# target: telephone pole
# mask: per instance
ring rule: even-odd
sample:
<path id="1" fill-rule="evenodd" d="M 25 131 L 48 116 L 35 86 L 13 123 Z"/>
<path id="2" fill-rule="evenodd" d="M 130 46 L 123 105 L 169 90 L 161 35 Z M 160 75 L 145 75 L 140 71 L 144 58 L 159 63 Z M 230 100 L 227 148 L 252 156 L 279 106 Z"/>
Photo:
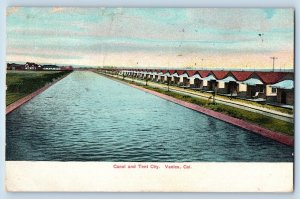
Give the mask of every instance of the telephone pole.
<path id="1" fill-rule="evenodd" d="M 275 59 L 278 59 L 278 57 L 270 57 L 273 61 L 273 73 L 275 70 Z"/>

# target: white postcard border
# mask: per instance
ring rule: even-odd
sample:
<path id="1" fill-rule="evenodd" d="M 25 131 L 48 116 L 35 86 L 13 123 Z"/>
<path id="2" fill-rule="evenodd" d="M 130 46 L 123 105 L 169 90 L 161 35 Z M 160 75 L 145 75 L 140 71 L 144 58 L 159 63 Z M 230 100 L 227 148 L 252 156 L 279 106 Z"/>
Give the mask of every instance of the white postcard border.
<path id="1" fill-rule="evenodd" d="M 24 161 L 6 161 L 6 190 L 14 192 L 18 191 L 25 192 L 29 191 L 40 192 L 48 192 L 52 191 L 61 192 L 293 192 L 293 163 L 218 163 L 214 162 L 200 163 L 168 163 L 146 162 L 141 163 L 137 162 L 50 162 L 39 161 L 37 162 Z M 173 167 L 174 168 L 166 168 L 166 165 Z M 135 165 L 135 168 L 128 167 Z"/>

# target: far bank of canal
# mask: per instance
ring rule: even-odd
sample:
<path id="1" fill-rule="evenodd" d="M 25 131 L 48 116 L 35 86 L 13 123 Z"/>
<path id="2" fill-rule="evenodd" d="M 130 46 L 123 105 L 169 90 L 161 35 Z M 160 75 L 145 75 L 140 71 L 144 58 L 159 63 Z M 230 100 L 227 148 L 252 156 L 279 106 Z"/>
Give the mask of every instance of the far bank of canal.
<path id="1" fill-rule="evenodd" d="M 76 161 L 123 161 L 190 162 L 209 161 L 220 162 L 233 161 L 288 162 L 293 161 L 293 148 L 260 136 L 213 118 L 194 111 L 131 87 L 90 72 L 74 72 L 7 116 L 6 127 L 7 131 L 6 160 Z"/>
<path id="2" fill-rule="evenodd" d="M 6 103 L 8 104 L 6 107 L 6 114 L 8 114 L 21 106 L 53 85 L 71 73 L 69 72 L 47 72 L 33 71 L 35 72 L 29 71 L 16 71 L 18 72 L 11 72 L 7 77 L 7 83 L 8 89 L 6 93 Z M 10 75 L 14 75 L 14 73 L 20 77 L 13 77 Z M 16 87 L 17 84 L 17 89 Z"/>

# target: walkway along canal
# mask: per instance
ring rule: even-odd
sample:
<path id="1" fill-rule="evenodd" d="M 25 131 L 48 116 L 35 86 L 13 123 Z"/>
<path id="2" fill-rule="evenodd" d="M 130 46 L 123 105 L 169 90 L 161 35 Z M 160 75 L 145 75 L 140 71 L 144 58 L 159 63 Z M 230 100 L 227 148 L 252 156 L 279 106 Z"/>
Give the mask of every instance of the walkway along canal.
<path id="1" fill-rule="evenodd" d="M 293 161 L 293 148 L 260 136 L 213 118 L 194 111 L 131 87 L 98 75 L 94 73 L 81 71 L 82 72 L 74 72 L 8 115 L 6 125 L 7 133 L 6 160 L 81 161 L 126 161 L 187 162 L 211 161 L 218 162 L 234 161 L 287 162 Z"/>

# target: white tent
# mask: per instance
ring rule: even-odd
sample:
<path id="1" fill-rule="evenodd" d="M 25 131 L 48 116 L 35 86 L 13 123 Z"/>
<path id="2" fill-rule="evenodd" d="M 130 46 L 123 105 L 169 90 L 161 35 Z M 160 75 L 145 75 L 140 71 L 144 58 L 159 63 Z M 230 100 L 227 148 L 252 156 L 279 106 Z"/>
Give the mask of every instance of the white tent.
<path id="1" fill-rule="evenodd" d="M 189 77 L 187 73 L 184 73 L 178 77 L 184 77 L 188 78 Z"/>
<path id="2" fill-rule="evenodd" d="M 260 80 L 255 78 L 251 78 L 245 81 L 243 81 L 244 84 L 251 85 L 263 85 L 263 82 Z"/>
<path id="3" fill-rule="evenodd" d="M 232 82 L 236 82 L 236 78 L 235 80 L 232 76 L 229 76 L 224 79 L 220 80 L 217 80 L 225 83 Z"/>
<path id="4" fill-rule="evenodd" d="M 204 79 L 198 74 L 196 74 L 191 77 L 189 78 L 200 79 Z"/>
<path id="5" fill-rule="evenodd" d="M 175 73 L 170 76 L 174 77 L 179 77 L 177 73 Z"/>
<path id="6" fill-rule="evenodd" d="M 208 81 L 215 80 L 217 79 L 212 75 L 210 75 L 204 78 L 201 79 Z"/>
<path id="7" fill-rule="evenodd" d="M 271 87 L 275 88 L 286 89 L 293 89 L 294 87 L 294 81 L 292 80 L 284 80 L 275 84 L 271 85 Z"/>
<path id="8" fill-rule="evenodd" d="M 161 76 L 167 77 L 171 77 L 170 73 L 168 72 L 164 74 Z"/>

